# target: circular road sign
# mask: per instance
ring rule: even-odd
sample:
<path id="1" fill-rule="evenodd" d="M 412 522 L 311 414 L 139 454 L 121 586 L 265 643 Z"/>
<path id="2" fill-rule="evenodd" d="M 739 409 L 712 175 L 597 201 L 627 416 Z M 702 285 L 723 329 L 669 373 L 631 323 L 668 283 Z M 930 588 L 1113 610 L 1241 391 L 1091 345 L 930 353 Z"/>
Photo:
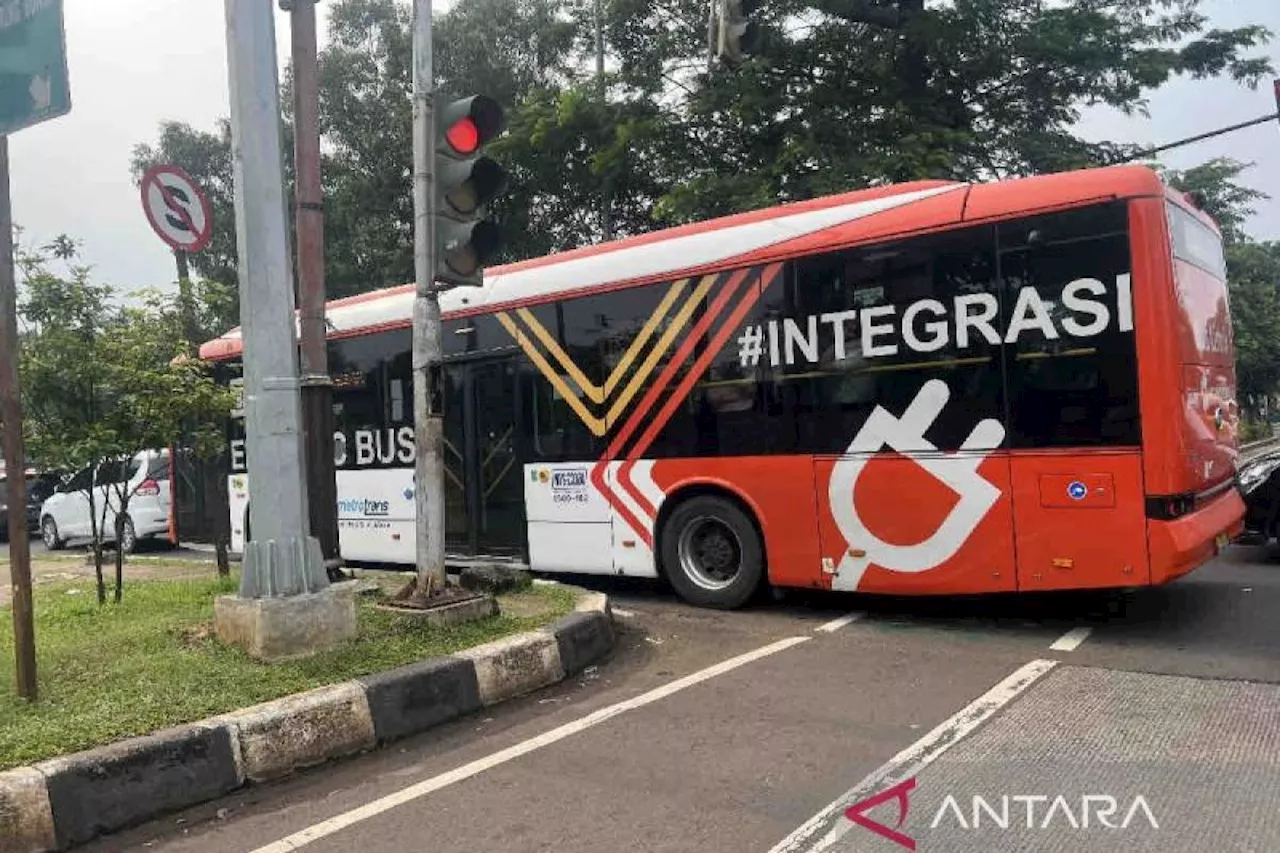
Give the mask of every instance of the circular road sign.
<path id="1" fill-rule="evenodd" d="M 159 237 L 175 250 L 190 253 L 199 252 L 209 244 L 212 236 L 212 212 L 208 199 L 191 176 L 177 166 L 165 164 L 154 166 L 145 173 L 141 183 L 141 197 L 148 220 Z"/>

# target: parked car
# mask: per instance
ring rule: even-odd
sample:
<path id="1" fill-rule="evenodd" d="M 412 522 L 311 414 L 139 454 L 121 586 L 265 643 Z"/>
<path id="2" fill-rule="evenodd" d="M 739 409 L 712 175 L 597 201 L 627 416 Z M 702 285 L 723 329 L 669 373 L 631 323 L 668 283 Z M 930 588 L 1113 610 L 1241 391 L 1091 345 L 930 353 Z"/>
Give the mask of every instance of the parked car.
<path id="1" fill-rule="evenodd" d="M 140 539 L 154 539 L 169 536 L 172 498 L 169 450 L 139 452 L 128 460 L 108 462 L 98 466 L 96 473 L 88 468 L 75 473 L 44 502 L 40 511 L 40 530 L 45 546 L 51 550 L 61 549 L 71 540 L 92 538 L 89 491 L 94 483 L 94 506 L 104 542 L 114 542 L 118 502 L 114 494 L 119 483 L 132 494 L 124 518 L 120 549 L 126 553 L 132 552 Z"/>
<path id="2" fill-rule="evenodd" d="M 1246 504 L 1245 531 L 1267 539 L 1280 538 L 1280 450 L 1250 461 L 1239 467 L 1237 483 Z"/>
<path id="3" fill-rule="evenodd" d="M 29 468 L 25 473 L 26 487 L 26 505 L 25 514 L 29 532 L 39 531 L 40 509 L 43 503 L 53 492 L 62 479 L 61 475 L 56 472 L 44 472 Z M 8 527 L 7 484 L 7 475 L 0 473 L 0 542 L 8 541 L 9 535 Z"/>

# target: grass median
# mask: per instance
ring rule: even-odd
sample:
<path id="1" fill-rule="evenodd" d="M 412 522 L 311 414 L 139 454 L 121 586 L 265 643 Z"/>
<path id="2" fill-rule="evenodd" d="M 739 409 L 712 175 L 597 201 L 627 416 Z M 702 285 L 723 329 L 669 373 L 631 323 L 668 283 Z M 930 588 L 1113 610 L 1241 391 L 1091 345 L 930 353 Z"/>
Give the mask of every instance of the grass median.
<path id="1" fill-rule="evenodd" d="M 303 660 L 265 664 L 218 642 L 212 633 L 212 606 L 217 595 L 236 591 L 236 578 L 224 580 L 210 579 L 149 580 L 128 584 L 122 604 L 97 605 L 92 580 L 42 585 L 34 591 L 40 699 L 32 705 L 16 697 L 11 613 L 7 606 L 0 613 L 0 770 L 189 722 L 286 695 L 475 646 L 514 633 L 544 626 L 573 609 L 577 596 L 560 586 L 538 586 L 513 596 L 500 597 L 503 614 L 453 628 L 431 628 L 374 608 L 372 599 L 360 597 L 358 638 L 336 649 Z"/>

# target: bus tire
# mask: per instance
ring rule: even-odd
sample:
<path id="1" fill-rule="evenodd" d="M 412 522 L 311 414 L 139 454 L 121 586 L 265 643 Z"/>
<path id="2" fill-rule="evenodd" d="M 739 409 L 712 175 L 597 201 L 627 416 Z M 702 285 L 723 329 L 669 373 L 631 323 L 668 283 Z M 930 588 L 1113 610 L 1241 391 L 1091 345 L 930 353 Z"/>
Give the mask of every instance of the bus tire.
<path id="1" fill-rule="evenodd" d="M 719 609 L 736 609 L 748 601 L 759 587 L 764 574 L 764 553 L 761 539 L 749 516 L 734 503 L 716 496 L 700 495 L 682 502 L 674 508 L 663 524 L 660 541 L 660 556 L 666 577 L 681 598 L 694 605 Z"/>

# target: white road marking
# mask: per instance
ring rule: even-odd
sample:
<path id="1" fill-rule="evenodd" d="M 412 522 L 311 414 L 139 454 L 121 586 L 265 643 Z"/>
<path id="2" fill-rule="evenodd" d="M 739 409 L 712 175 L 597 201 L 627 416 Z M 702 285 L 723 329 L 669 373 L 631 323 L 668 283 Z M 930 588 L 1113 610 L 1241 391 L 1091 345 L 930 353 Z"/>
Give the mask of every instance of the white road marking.
<path id="1" fill-rule="evenodd" d="M 913 777 L 1051 670 L 1058 662 L 1047 660 L 1034 660 L 1015 671 L 984 694 L 911 745 L 900 752 L 772 848 L 768 853 L 817 853 L 828 848 L 842 837 L 854 824 L 842 818 L 844 810 L 892 782 L 901 781 Z M 809 843 L 823 829 L 827 830 L 815 844 Z"/>
<path id="2" fill-rule="evenodd" d="M 611 607 L 612 614 L 625 618 L 634 618 L 637 614 L 633 611 L 615 607 Z"/>
<path id="3" fill-rule="evenodd" d="M 832 633 L 864 617 L 866 613 L 858 612 L 854 612 L 830 621 L 814 629 L 816 631 L 821 632 Z"/>
<path id="4" fill-rule="evenodd" d="M 295 850 L 385 812 L 593 727 L 625 712 L 651 704 L 687 688 L 810 640 L 811 636 L 792 636 L 756 649 L 680 678 L 640 695 L 606 707 L 527 740 L 449 771 L 427 779 L 299 831 L 280 840 L 255 849 L 252 853 L 284 853 Z"/>
<path id="5" fill-rule="evenodd" d="M 1081 645 L 1088 637 L 1091 633 L 1091 627 L 1078 627 L 1067 632 L 1050 646 L 1050 650 L 1069 652 L 1073 651 Z"/>

